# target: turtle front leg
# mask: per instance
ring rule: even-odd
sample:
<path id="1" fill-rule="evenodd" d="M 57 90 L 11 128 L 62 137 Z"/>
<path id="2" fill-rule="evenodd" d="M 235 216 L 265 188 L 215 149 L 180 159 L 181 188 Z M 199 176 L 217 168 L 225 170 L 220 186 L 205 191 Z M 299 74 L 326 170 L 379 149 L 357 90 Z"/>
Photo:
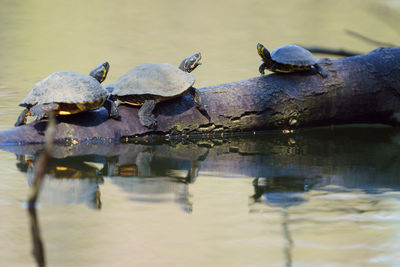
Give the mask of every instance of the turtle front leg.
<path id="1" fill-rule="evenodd" d="M 266 69 L 266 65 L 267 64 L 263 63 L 259 66 L 259 71 L 263 76 L 265 73 L 264 69 L 265 70 Z"/>
<path id="2" fill-rule="evenodd" d="M 148 128 L 153 128 L 157 122 L 152 112 L 154 110 L 156 103 L 156 101 L 154 100 L 146 100 L 140 109 L 139 108 L 138 114 L 140 122 L 142 125 Z"/>
<path id="3" fill-rule="evenodd" d="M 59 109 L 59 105 L 56 103 L 49 103 L 51 104 L 46 104 L 36 105 L 30 108 L 30 114 L 35 117 L 35 121 L 41 120 L 42 118 L 50 116 L 49 115 L 49 113 L 55 111 Z"/>
<path id="4" fill-rule="evenodd" d="M 106 99 L 105 103 L 103 105 L 107 110 L 110 117 L 117 120 L 121 117 L 120 116 L 118 108 L 114 101 L 110 99 Z"/>
<path id="5" fill-rule="evenodd" d="M 194 101 L 195 104 L 197 109 L 198 109 L 201 114 L 207 118 L 210 123 L 211 121 L 211 119 L 206 109 L 205 108 L 200 96 L 196 89 L 193 87 L 192 86 L 189 90 L 189 92 Z"/>
<path id="6" fill-rule="evenodd" d="M 29 108 L 25 108 L 20 114 L 15 124 L 14 125 L 15 127 L 26 124 L 27 116 L 30 115 Z"/>

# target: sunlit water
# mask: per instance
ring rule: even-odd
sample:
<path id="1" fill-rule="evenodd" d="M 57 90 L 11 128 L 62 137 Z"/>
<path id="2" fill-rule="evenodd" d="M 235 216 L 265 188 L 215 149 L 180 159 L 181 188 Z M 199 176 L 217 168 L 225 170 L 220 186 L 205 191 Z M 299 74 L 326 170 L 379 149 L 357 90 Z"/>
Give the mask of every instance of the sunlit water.
<path id="1" fill-rule="evenodd" d="M 395 128 L 358 126 L 347 128 L 338 127 L 300 131 L 290 135 L 268 133 L 236 138 L 151 146 L 130 144 L 77 147 L 57 147 L 42 189 L 37 211 L 46 260 L 49 266 L 400 266 L 400 130 Z M 69 70 L 85 73 L 107 59 L 112 66 L 107 81 L 112 81 L 134 66 L 148 62 L 167 62 L 178 65 L 183 58 L 197 51 L 202 51 L 203 63 L 195 72 L 197 88 L 257 76 L 259 61 L 255 46 L 259 41 L 272 49 L 291 43 L 322 46 L 367 52 L 377 47 L 348 34 L 345 30 L 351 30 L 381 41 L 400 45 L 399 17 L 400 5 L 397 1 L 237 1 L 11 1 L 2 0 L 0 12 L 0 55 L 2 67 L 0 74 L 0 130 L 11 128 L 21 110 L 17 105 L 35 83 L 54 71 Z M 34 266 L 31 224 L 25 205 L 30 191 L 38 147 L 2 147 L 0 154 L 0 266 Z"/>

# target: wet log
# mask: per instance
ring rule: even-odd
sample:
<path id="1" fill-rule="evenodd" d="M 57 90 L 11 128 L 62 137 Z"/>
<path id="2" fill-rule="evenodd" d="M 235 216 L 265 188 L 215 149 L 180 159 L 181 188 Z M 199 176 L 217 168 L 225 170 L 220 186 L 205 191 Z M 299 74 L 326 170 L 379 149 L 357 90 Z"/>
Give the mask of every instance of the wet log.
<path id="1" fill-rule="evenodd" d="M 129 137 L 150 140 L 149 137 L 159 136 L 166 138 L 189 136 L 218 135 L 235 132 L 266 130 L 278 130 L 352 123 L 380 123 L 392 125 L 400 125 L 400 47 L 393 48 L 379 48 L 365 55 L 342 58 L 334 60 L 326 59 L 321 60 L 320 64 L 328 73 L 328 77 L 324 78 L 314 73 L 274 74 L 256 77 L 246 80 L 196 89 L 196 98 L 203 105 L 206 112 L 199 112 L 191 96 L 187 95 L 158 104 L 154 112 L 158 121 L 156 127 L 152 129 L 145 128 L 138 121 L 137 108 L 120 105 L 121 121 L 109 119 L 104 109 L 59 118 L 56 130 L 56 141 L 63 143 L 104 143 L 121 141 Z M 43 143 L 47 121 L 43 120 L 0 132 L 0 144 L 12 144 Z"/>

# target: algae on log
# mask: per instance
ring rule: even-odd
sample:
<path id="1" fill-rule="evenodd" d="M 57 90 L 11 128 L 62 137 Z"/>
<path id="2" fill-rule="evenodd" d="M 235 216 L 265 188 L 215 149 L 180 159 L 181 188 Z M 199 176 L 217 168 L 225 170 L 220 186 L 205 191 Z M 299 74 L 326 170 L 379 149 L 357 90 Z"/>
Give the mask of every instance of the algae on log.
<path id="1" fill-rule="evenodd" d="M 138 108 L 120 105 L 121 121 L 109 119 L 104 109 L 69 116 L 59 117 L 56 132 L 56 142 L 98 143 L 117 142 L 123 137 L 158 135 L 162 136 L 203 134 L 295 128 L 351 123 L 381 123 L 400 126 L 400 47 L 394 48 L 379 48 L 365 55 L 337 59 L 335 60 L 324 59 L 319 63 L 328 73 L 327 79 L 311 73 L 272 74 L 241 81 L 195 89 L 197 100 L 203 105 L 207 115 L 197 109 L 191 97 L 187 95 L 158 104 L 154 112 L 157 118 L 157 126 L 151 130 L 140 125 L 137 114 Z M 44 143 L 44 132 L 47 121 L 43 120 L 0 132 L 0 144 Z"/>

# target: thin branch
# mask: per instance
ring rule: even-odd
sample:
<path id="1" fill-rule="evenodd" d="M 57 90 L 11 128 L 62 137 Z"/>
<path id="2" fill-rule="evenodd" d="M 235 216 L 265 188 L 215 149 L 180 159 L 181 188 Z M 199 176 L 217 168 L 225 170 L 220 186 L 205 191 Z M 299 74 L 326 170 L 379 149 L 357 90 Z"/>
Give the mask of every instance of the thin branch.
<path id="1" fill-rule="evenodd" d="M 44 150 L 38 159 L 36 163 L 36 167 L 33 185 L 33 189 L 28 201 L 29 205 L 29 209 L 34 209 L 35 205 L 41 185 L 48 168 L 48 165 L 51 154 L 52 145 L 55 134 L 55 117 L 52 113 L 49 118 L 47 128 L 45 134 L 45 143 Z"/>
<path id="2" fill-rule="evenodd" d="M 366 42 L 376 46 L 387 47 L 394 47 L 397 46 L 391 43 L 387 43 L 379 41 L 372 39 L 354 31 L 350 30 L 345 30 L 347 34 L 352 35 L 352 36 L 362 40 Z"/>
<path id="3" fill-rule="evenodd" d="M 32 253 L 37 262 L 38 266 L 42 267 L 46 266 L 44 249 L 42 240 L 41 239 L 40 228 L 36 213 L 36 203 L 41 187 L 44 177 L 47 172 L 51 155 L 52 145 L 55 134 L 55 115 L 51 113 L 49 117 L 47 128 L 45 134 L 45 146 L 44 150 L 40 156 L 36 163 L 36 167 L 32 191 L 28 201 L 28 210 L 31 224 L 31 228 L 33 247 Z"/>
<path id="4" fill-rule="evenodd" d="M 343 56 L 345 57 L 354 56 L 362 54 L 362 53 L 355 52 L 342 49 L 332 49 L 315 46 L 301 46 L 313 53 L 317 53 L 331 55 Z"/>

